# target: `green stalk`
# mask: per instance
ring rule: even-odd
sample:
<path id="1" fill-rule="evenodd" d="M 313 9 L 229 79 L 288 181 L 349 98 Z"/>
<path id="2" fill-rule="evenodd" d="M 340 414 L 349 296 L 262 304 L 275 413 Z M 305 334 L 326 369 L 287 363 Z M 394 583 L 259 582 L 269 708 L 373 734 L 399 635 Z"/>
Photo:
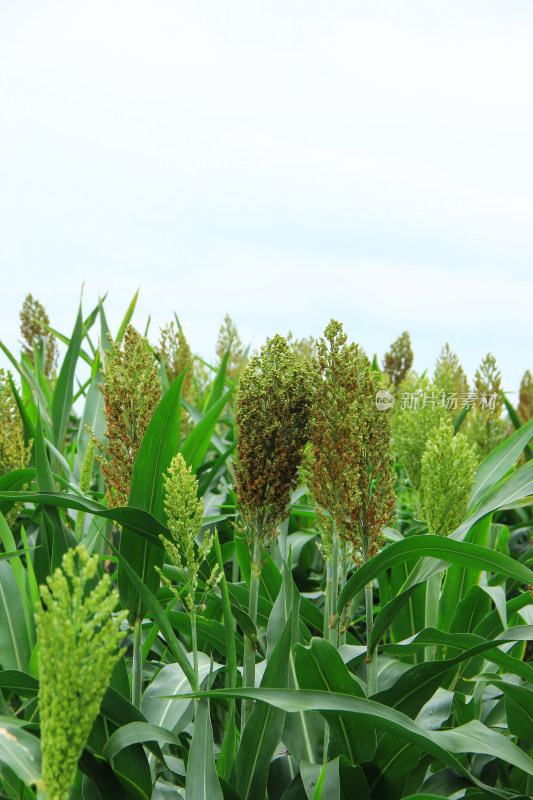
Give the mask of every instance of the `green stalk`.
<path id="1" fill-rule="evenodd" d="M 331 627 L 331 616 L 336 615 L 339 590 L 339 556 L 340 542 L 337 524 L 335 521 L 333 524 L 333 546 L 331 571 L 332 575 L 331 586 L 331 614 L 329 623 L 329 640 L 336 649 L 338 646 L 338 621 Z"/>
<path id="2" fill-rule="evenodd" d="M 219 568 L 221 575 L 220 587 L 224 620 L 227 656 L 228 668 L 228 673 L 227 688 L 234 689 L 237 685 L 237 677 L 238 673 L 233 621 L 229 595 L 225 575 L 221 549 L 217 533 L 215 533 L 214 546 Z M 230 710 L 235 701 L 230 700 Z"/>
<path id="3" fill-rule="evenodd" d="M 255 626 L 257 622 L 258 598 L 261 569 L 261 552 L 259 530 L 257 530 L 254 540 L 254 546 L 250 572 L 250 583 L 249 606 L 248 613 Z M 244 668 L 243 683 L 245 688 L 255 688 L 255 644 L 250 637 L 245 635 L 244 642 Z M 243 701 L 242 723 L 243 728 L 252 711 L 253 705 L 253 700 L 247 700 Z"/>
<path id="4" fill-rule="evenodd" d="M 326 559 L 326 575 L 325 598 L 324 609 L 323 632 L 323 638 L 329 641 L 330 635 L 329 623 L 332 615 L 331 598 L 331 593 L 332 575 L 330 562 Z"/>
<path id="5" fill-rule="evenodd" d="M 426 583 L 425 627 L 437 627 L 441 579 L 441 575 L 437 574 L 429 578 Z M 425 661 L 435 661 L 435 646 L 432 645 L 425 648 Z"/>
<path id="6" fill-rule="evenodd" d="M 132 703 L 136 708 L 140 709 L 141 705 L 142 687 L 142 619 L 138 618 L 134 624 L 133 655 L 131 681 Z"/>
<path id="7" fill-rule="evenodd" d="M 236 651 L 234 622 L 231 610 L 230 600 L 225 575 L 223 558 L 217 532 L 215 530 L 214 547 L 221 576 L 220 585 L 224 623 L 228 670 L 227 675 L 226 687 L 230 689 L 236 689 L 238 672 Z M 217 761 L 217 773 L 227 780 L 230 779 L 237 744 L 236 740 L 235 717 L 235 699 L 229 699 L 225 728 L 226 732 L 220 755 Z"/>
<path id="8" fill-rule="evenodd" d="M 199 675 L 198 656 L 197 633 L 197 618 L 196 609 L 194 606 L 190 613 L 191 627 L 191 633 L 193 657 L 194 686 L 192 687 L 195 692 L 199 691 Z"/>
<path id="9" fill-rule="evenodd" d="M 377 650 L 375 648 L 370 656 L 370 637 L 373 626 L 373 584 L 371 582 L 365 586 L 366 625 L 367 651 L 367 696 L 369 697 L 377 693 L 378 689 L 377 662 Z"/>

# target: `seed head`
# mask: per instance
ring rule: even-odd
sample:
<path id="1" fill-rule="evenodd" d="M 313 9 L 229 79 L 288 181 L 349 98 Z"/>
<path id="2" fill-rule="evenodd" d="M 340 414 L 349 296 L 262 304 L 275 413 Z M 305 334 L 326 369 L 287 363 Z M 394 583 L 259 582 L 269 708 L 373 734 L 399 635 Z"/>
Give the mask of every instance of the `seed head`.
<path id="1" fill-rule="evenodd" d="M 373 372 L 367 357 L 356 344 L 347 344 L 347 338 L 340 323 L 332 320 L 325 330 L 324 337 L 317 343 L 318 359 L 315 363 L 314 380 L 315 393 L 309 426 L 310 442 L 307 476 L 310 490 L 320 509 L 328 511 L 329 517 L 321 513 L 324 555 L 331 559 L 333 522 L 337 525 L 341 537 L 351 542 L 354 551 L 366 560 L 377 552 L 383 527 L 390 519 L 395 500 L 394 489 L 394 461 L 390 447 L 390 418 L 388 412 L 377 410 L 376 393 L 381 387 L 377 373 Z"/>
<path id="2" fill-rule="evenodd" d="M 44 358 L 41 365 L 44 374 L 48 377 L 52 377 L 57 359 L 57 348 L 55 336 L 48 331 L 49 319 L 45 310 L 38 300 L 34 299 L 30 293 L 25 298 L 20 315 L 21 324 L 20 329 L 23 339 L 23 350 L 32 364 L 34 364 L 34 347 L 38 349 L 42 342 L 44 346 Z"/>
<path id="3" fill-rule="evenodd" d="M 165 502 L 165 511 L 173 542 L 162 536 L 161 539 L 171 561 L 177 568 L 184 567 L 187 571 L 187 580 L 185 601 L 190 613 L 194 613 L 197 602 L 196 594 L 198 586 L 198 576 L 202 563 L 212 548 L 214 535 L 206 536 L 199 547 L 194 544 L 201 529 L 204 509 L 203 500 L 198 497 L 198 482 L 189 466 L 188 469 L 182 454 L 178 453 L 173 459 L 164 480 Z M 206 585 L 206 591 L 217 584 L 221 576 L 215 567 Z M 176 588 L 162 573 L 160 569 L 156 568 L 166 586 L 181 600 L 180 592 Z"/>
<path id="4" fill-rule="evenodd" d="M 244 523 L 248 531 L 259 537 L 261 546 L 267 544 L 267 537 L 273 537 L 280 521 L 285 517 L 291 494 L 298 481 L 298 471 L 307 439 L 312 387 L 311 371 L 308 365 L 300 363 L 283 337 L 277 335 L 263 346 L 260 353 L 252 358 L 241 375 L 237 401 L 236 421 L 238 430 L 237 461 L 235 466 L 237 503 Z"/>
<path id="5" fill-rule="evenodd" d="M 465 517 L 477 465 L 477 459 L 465 436 L 459 433 L 455 435 L 452 423 L 443 419 L 438 428 L 433 430 L 428 440 L 422 457 L 420 494 L 430 533 L 445 536 L 453 532 Z"/>
<path id="6" fill-rule="evenodd" d="M 2 368 L 0 370 L 0 477 L 14 470 L 23 469 L 28 463 L 30 452 L 30 446 L 26 447 L 24 441 L 24 428 L 8 377 Z M 18 504 L 6 516 L 6 520 L 10 526 L 14 524 L 22 505 Z"/>
<path id="7" fill-rule="evenodd" d="M 393 391 L 397 392 L 401 384 L 407 375 L 412 366 L 413 360 L 413 353 L 409 334 L 406 330 L 391 346 L 390 351 L 386 353 L 383 362 L 383 370 Z"/>
<path id="8" fill-rule="evenodd" d="M 115 343 L 109 338 L 111 349 L 106 358 L 103 384 L 100 388 L 105 400 L 104 409 L 107 425 L 104 434 L 107 438 L 107 452 L 95 457 L 102 469 L 110 508 L 127 504 L 129 497 L 135 460 L 148 425 L 161 397 L 161 381 L 146 339 L 142 337 L 131 324 L 125 331 L 123 343 Z M 100 451 L 104 451 L 104 445 L 93 435 L 93 439 Z"/>
<path id="9" fill-rule="evenodd" d="M 118 601 L 118 594 L 115 590 L 109 591 L 110 580 L 107 574 L 95 585 L 98 556 L 89 556 L 83 545 L 66 551 L 60 566 L 40 589 L 43 606 L 38 607 L 35 614 L 39 647 L 39 707 L 41 723 L 42 778 L 49 800 L 67 800 L 80 756 L 99 710 L 100 704 L 115 664 L 122 655 L 118 648 L 122 637 L 119 628 L 127 612 L 111 617 Z"/>
<path id="10" fill-rule="evenodd" d="M 468 416 L 468 427 L 467 434 L 469 442 L 473 445 L 480 459 L 484 458 L 504 439 L 506 426 L 504 421 L 501 417 L 504 403 L 501 394 L 501 373 L 497 367 L 495 357 L 489 353 L 482 362 L 475 375 L 474 388 L 476 401 Z"/>
<path id="11" fill-rule="evenodd" d="M 524 424 L 532 418 L 533 418 L 533 378 L 529 370 L 525 372 L 520 385 L 519 396 L 519 403 L 517 411 L 521 423 Z"/>

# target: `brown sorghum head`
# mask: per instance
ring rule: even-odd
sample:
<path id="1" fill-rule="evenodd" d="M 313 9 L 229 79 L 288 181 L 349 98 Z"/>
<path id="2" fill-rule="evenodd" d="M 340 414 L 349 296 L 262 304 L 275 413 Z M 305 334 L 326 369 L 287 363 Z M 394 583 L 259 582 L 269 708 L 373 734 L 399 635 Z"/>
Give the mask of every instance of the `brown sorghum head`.
<path id="1" fill-rule="evenodd" d="M 340 535 L 351 542 L 355 552 L 360 554 L 365 560 L 377 552 L 383 527 L 390 518 L 394 504 L 394 462 L 390 445 L 391 429 L 389 411 L 379 411 L 376 405 L 376 395 L 381 386 L 377 372 L 373 372 L 367 357 L 355 343 L 349 345 L 341 324 L 332 319 L 317 347 L 318 355 L 315 372 L 315 397 L 309 426 L 310 442 L 307 476 L 310 490 L 320 509 L 327 511 L 329 516 L 321 515 L 323 530 L 323 550 L 326 557 L 331 557 L 331 535 L 333 523 L 337 525 Z"/>
<path id="2" fill-rule="evenodd" d="M 148 425 L 161 397 L 161 383 L 156 365 L 146 340 L 130 324 L 126 329 L 122 343 L 113 343 L 110 338 L 111 349 L 107 354 L 105 363 L 104 382 L 100 387 L 105 403 L 107 450 L 105 454 L 96 456 L 103 473 L 110 507 L 122 506 L 128 503 L 135 460 Z M 100 450 L 104 449 L 103 444 L 95 440 Z"/>
<path id="3" fill-rule="evenodd" d="M 298 483 L 298 472 L 307 438 L 307 431 L 311 400 L 311 375 L 308 366 L 299 362 L 283 337 L 277 335 L 263 346 L 260 353 L 252 358 L 241 375 L 237 401 L 236 421 L 238 429 L 237 462 L 235 466 L 237 503 L 245 525 L 250 532 L 261 539 L 261 545 L 265 544 L 267 536 L 274 537 L 277 525 L 286 515 L 291 493 Z"/>
<path id="4" fill-rule="evenodd" d="M 413 353 L 409 334 L 406 330 L 391 346 L 390 351 L 385 354 L 383 365 L 383 370 L 395 392 L 397 391 L 411 368 L 413 361 Z"/>

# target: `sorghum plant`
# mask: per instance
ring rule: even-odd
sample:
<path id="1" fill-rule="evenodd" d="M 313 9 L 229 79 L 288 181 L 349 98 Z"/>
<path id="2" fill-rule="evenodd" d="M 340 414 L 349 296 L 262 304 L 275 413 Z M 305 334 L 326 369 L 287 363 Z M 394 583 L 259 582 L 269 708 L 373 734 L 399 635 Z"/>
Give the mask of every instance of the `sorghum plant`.
<path id="1" fill-rule="evenodd" d="M 103 384 L 100 389 L 104 396 L 107 427 L 104 434 L 107 439 L 107 450 L 103 455 L 104 445 L 93 435 L 96 446 L 102 452 L 95 457 L 101 467 L 104 477 L 108 502 L 111 508 L 127 504 L 131 487 L 134 463 L 150 419 L 161 398 L 161 382 L 146 339 L 141 336 L 131 324 L 125 331 L 123 343 L 111 343 L 111 350 L 106 357 Z"/>
<path id="2" fill-rule="evenodd" d="M 98 557 L 89 555 L 83 546 L 67 550 L 60 566 L 47 580 L 47 586 L 41 586 L 42 606 L 36 609 L 37 636 L 39 645 L 39 708 L 41 724 L 42 780 L 39 796 L 48 800 L 67 800 L 83 748 L 98 713 L 101 701 L 114 667 L 121 654 L 118 647 L 122 637 L 119 628 L 126 615 L 126 611 L 111 617 L 118 602 L 118 594 L 115 590 L 109 591 L 110 579 L 107 574 L 91 589 L 97 571 Z"/>
<path id="3" fill-rule="evenodd" d="M 196 685 L 192 688 L 198 691 L 198 662 L 196 618 L 199 601 L 197 597 L 199 571 L 204 560 L 211 550 L 214 542 L 214 535 L 206 536 L 198 547 L 194 544 L 201 530 L 204 508 L 203 499 L 198 497 L 198 482 L 189 466 L 188 469 L 182 454 L 178 453 L 173 459 L 164 480 L 165 488 L 165 511 L 173 540 L 160 536 L 172 564 L 178 568 L 185 568 L 185 585 L 178 590 L 172 582 L 156 567 L 164 583 L 184 605 L 191 619 L 192 642 Z M 221 576 L 216 566 L 206 583 L 205 590 L 212 589 L 216 586 Z"/>
<path id="4" fill-rule="evenodd" d="M 24 445 L 24 428 L 8 377 L 2 368 L 0 370 L 0 477 L 13 470 L 24 468 L 28 464 L 30 448 Z M 16 520 L 22 504 L 17 504 L 6 516 L 7 523 L 11 526 Z"/>
<path id="5" fill-rule="evenodd" d="M 521 423 L 524 424 L 532 418 L 533 418 L 533 378 L 530 371 L 528 369 L 522 379 L 519 392 L 519 402 L 517 412 Z"/>
<path id="6" fill-rule="evenodd" d="M 298 472 L 308 434 L 308 422 L 311 404 L 311 374 L 308 366 L 299 362 L 284 338 L 277 335 L 263 346 L 259 355 L 253 357 L 241 375 L 237 400 L 236 421 L 238 429 L 237 462 L 235 466 L 237 503 L 251 556 L 249 615 L 256 623 L 259 582 L 263 554 L 277 533 L 277 527 L 287 514 L 291 493 L 298 484 Z M 247 636 L 245 642 L 245 686 L 253 686 L 255 655 L 253 643 Z"/>
<path id="7" fill-rule="evenodd" d="M 230 316 L 226 314 L 223 322 L 219 330 L 215 349 L 216 355 L 216 365 L 219 366 L 225 354 L 229 350 L 229 354 L 226 369 L 226 376 L 228 380 L 233 381 L 239 377 L 245 365 L 245 349 L 237 328 Z"/>
<path id="8" fill-rule="evenodd" d="M 501 417 L 504 403 L 501 394 L 501 373 L 497 367 L 495 357 L 489 353 L 482 362 L 475 374 L 474 385 L 474 403 L 469 416 L 469 424 L 468 433 L 469 441 L 475 446 L 480 459 L 485 458 L 503 439 L 505 435 L 505 422 Z"/>
<path id="9" fill-rule="evenodd" d="M 49 325 L 49 318 L 44 308 L 39 301 L 33 298 L 30 293 L 25 298 L 20 315 L 21 324 L 20 329 L 23 339 L 23 350 L 30 362 L 34 365 L 34 348 L 38 349 L 43 342 L 44 347 L 41 367 L 44 374 L 48 377 L 52 377 L 57 359 L 57 348 L 55 336 L 49 332 L 46 326 Z"/>
<path id="10" fill-rule="evenodd" d="M 477 466 L 477 459 L 465 436 L 459 433 L 455 434 L 452 424 L 443 420 L 437 428 L 430 435 L 422 458 L 421 469 L 420 495 L 428 525 L 429 533 L 446 536 L 453 532 L 459 525 L 465 516 Z"/>
<path id="11" fill-rule="evenodd" d="M 462 398 L 468 397 L 469 387 L 467 378 L 460 363 L 457 355 L 451 351 L 448 343 L 446 343 L 437 359 L 434 372 L 433 382 L 440 392 L 444 393 L 446 401 L 448 402 L 450 414 L 452 418 L 458 415 L 461 406 Z"/>
<path id="12" fill-rule="evenodd" d="M 383 369 L 388 383 L 396 394 L 401 384 L 407 375 L 412 366 L 413 360 L 413 353 L 409 334 L 406 330 L 391 346 L 390 351 L 385 354 L 383 365 Z"/>
<path id="13" fill-rule="evenodd" d="M 190 347 L 180 324 L 176 327 L 176 323 L 172 321 L 161 329 L 161 337 L 159 346 L 155 351 L 157 357 L 160 361 L 164 361 L 165 369 L 169 384 L 173 383 L 180 374 L 187 368 L 182 384 L 181 395 L 185 400 L 192 402 L 192 396 L 194 369 L 193 360 Z M 180 423 L 182 435 L 187 433 L 191 425 L 191 421 L 186 409 L 182 407 L 180 415 Z"/>
<path id="14" fill-rule="evenodd" d="M 415 491 L 419 493 L 421 474 L 421 460 L 429 437 L 434 429 L 438 428 L 442 420 L 449 419 L 449 413 L 442 401 L 442 390 L 425 377 L 418 377 L 415 372 L 411 372 L 403 385 L 403 392 L 392 420 L 393 432 L 393 445 L 399 459 L 405 468 Z"/>
<path id="15" fill-rule="evenodd" d="M 339 582 L 345 580 L 347 564 L 340 564 L 340 538 L 348 541 L 357 562 L 365 562 L 376 554 L 382 540 L 382 529 L 390 519 L 394 505 L 394 459 L 390 448 L 391 426 L 389 414 L 376 406 L 376 396 L 382 385 L 365 354 L 354 344 L 349 345 L 341 324 L 332 319 L 319 343 L 315 374 L 315 397 L 309 426 L 310 444 L 308 466 L 308 485 L 318 505 L 322 531 L 323 550 L 327 564 L 326 620 L 335 614 Z M 371 628 L 372 587 L 371 583 L 367 588 L 368 636 Z M 330 625 L 330 640 L 336 644 L 337 634 L 334 625 Z"/>

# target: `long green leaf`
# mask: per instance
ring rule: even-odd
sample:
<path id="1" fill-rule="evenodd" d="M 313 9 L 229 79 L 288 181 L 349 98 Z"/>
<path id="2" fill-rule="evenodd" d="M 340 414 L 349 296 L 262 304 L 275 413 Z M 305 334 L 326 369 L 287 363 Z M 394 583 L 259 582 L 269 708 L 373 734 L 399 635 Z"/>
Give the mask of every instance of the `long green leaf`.
<path id="1" fill-rule="evenodd" d="M 515 579 L 526 584 L 533 584 L 533 572 L 525 566 L 505 555 L 471 543 L 433 535 L 418 535 L 390 545 L 380 553 L 357 570 L 347 583 L 340 594 L 337 607 L 337 613 L 341 613 L 354 596 L 382 572 L 395 564 L 403 562 L 414 556 L 428 556 L 466 567 L 474 567 L 495 572 Z"/>
<path id="2" fill-rule="evenodd" d="M 530 420 L 492 451 L 482 462 L 477 469 L 475 477 L 475 483 L 470 496 L 469 509 L 472 510 L 487 492 L 503 478 L 519 457 L 524 448 L 533 436 L 533 420 Z"/>
<path id="3" fill-rule="evenodd" d="M 61 451 L 63 444 L 71 410 L 74 391 L 74 382 L 76 366 L 78 359 L 82 339 L 83 325 L 81 303 L 71 339 L 58 376 L 54 391 L 52 406 L 52 420 L 53 440 L 56 447 Z"/>
<path id="4" fill-rule="evenodd" d="M 184 373 L 173 384 L 161 400 L 152 417 L 142 441 L 134 466 L 131 488 L 128 505 L 145 510 L 163 524 L 165 520 L 164 507 L 164 479 L 173 457 L 178 453 L 180 442 L 180 396 Z M 156 592 L 160 584 L 160 578 L 155 567 L 162 567 L 164 554 L 160 546 L 150 544 L 145 537 L 139 537 L 137 532 L 124 526 L 121 534 L 120 551 L 128 563 L 152 593 Z M 118 586 L 123 607 L 129 609 L 131 623 L 142 617 L 143 609 L 139 594 L 119 565 Z"/>
<path id="5" fill-rule="evenodd" d="M 214 747 L 212 727 L 209 712 L 209 701 L 204 699 L 199 702 L 195 718 L 193 734 L 187 767 L 186 786 L 187 800 L 223 800 L 223 794 L 216 771 L 214 757 Z"/>
<path id="6" fill-rule="evenodd" d="M 436 736 L 440 732 L 428 731 L 405 715 L 397 711 L 370 700 L 329 692 L 282 689 L 268 689 L 261 687 L 257 689 L 239 689 L 233 690 L 223 689 L 198 693 L 192 696 L 219 699 L 230 697 L 255 699 L 290 713 L 313 710 L 343 714 L 352 714 L 364 725 L 386 731 L 412 744 L 458 772 L 475 785 L 484 789 L 488 788 L 465 768 L 455 756 L 442 746 Z M 503 795 L 495 790 L 496 795 Z"/>
<path id="7" fill-rule="evenodd" d="M 41 776 L 41 758 L 40 741 L 34 736 L 17 726 L 10 724 L 4 718 L 0 720 L 0 761 L 12 769 L 19 778 L 29 786 L 40 780 Z"/>

